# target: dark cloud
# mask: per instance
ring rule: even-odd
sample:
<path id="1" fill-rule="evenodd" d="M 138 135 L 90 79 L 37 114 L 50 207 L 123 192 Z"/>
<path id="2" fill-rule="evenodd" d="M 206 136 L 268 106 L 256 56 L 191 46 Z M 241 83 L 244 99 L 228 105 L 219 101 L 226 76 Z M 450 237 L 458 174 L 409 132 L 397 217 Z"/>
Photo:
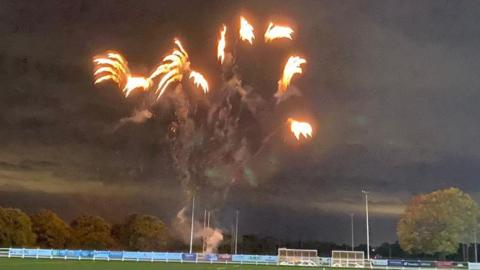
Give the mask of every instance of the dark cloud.
<path id="1" fill-rule="evenodd" d="M 256 185 L 235 185 L 221 212 L 224 227 L 229 228 L 233 209 L 241 208 L 242 231 L 301 238 L 313 237 L 323 240 L 348 241 L 349 212 L 356 213 L 358 241 L 363 240 L 362 201 L 361 189 L 367 188 L 372 191 L 372 239 L 376 242 L 393 239 L 398 214 L 411 195 L 449 186 L 459 186 L 478 199 L 479 189 L 476 184 L 480 160 L 479 93 L 480 78 L 479 27 L 480 3 L 473 1 L 244 1 L 45 1 L 39 6 L 27 1 L 0 1 L 0 82 L 0 204 L 25 208 L 30 211 L 43 207 L 53 208 L 68 219 L 87 210 L 115 220 L 130 212 L 148 212 L 170 220 L 181 207 L 181 189 L 168 153 L 164 104 L 154 107 L 151 117 L 118 125 L 120 119 L 129 119 L 138 107 L 141 94 L 125 100 L 113 86 L 92 87 L 91 57 L 106 49 L 116 49 L 126 54 L 132 69 L 141 73 L 148 72 L 171 47 L 171 39 L 177 35 L 183 40 L 196 66 L 202 67 L 214 85 L 219 79 L 214 47 L 220 23 L 235 24 L 237 16 L 242 12 L 248 15 L 259 29 L 271 19 L 294 22 L 296 43 L 271 48 L 259 45 L 252 50 L 242 48 L 238 53 L 244 81 L 256 81 L 255 89 L 262 95 L 274 93 L 286 51 L 305 55 L 308 61 L 304 75 L 297 83 L 304 100 L 284 104 L 284 110 L 316 120 L 316 140 L 306 145 L 294 146 L 279 139 L 257 164 L 258 175 L 247 179 Z"/>

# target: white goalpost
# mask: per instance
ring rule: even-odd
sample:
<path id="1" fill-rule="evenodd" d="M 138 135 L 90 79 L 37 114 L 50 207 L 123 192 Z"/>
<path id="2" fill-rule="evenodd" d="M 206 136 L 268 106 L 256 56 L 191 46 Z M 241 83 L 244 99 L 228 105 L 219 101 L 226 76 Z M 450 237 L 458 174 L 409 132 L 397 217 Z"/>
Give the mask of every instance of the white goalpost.
<path id="1" fill-rule="evenodd" d="M 346 267 L 363 268 L 365 265 L 364 251 L 352 251 L 336 250 L 338 251 L 333 250 L 332 252 L 331 261 L 331 266 L 334 267 Z"/>
<path id="2" fill-rule="evenodd" d="M 312 266 L 318 266 L 318 257 L 317 250 L 305 249 L 298 249 L 278 248 L 278 261 L 280 265 L 289 265 Z"/>

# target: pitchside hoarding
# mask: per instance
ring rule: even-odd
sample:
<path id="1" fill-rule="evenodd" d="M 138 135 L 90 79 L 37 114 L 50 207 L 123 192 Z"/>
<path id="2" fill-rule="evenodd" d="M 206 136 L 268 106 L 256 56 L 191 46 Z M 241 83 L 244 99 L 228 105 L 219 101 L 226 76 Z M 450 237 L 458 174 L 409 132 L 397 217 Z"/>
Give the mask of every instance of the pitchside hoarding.
<path id="1" fill-rule="evenodd" d="M 109 255 L 108 255 L 110 259 L 122 259 L 123 257 L 123 252 L 121 251 L 109 251 Z"/>
<path id="2" fill-rule="evenodd" d="M 182 256 L 182 260 L 185 261 L 196 261 L 196 258 L 197 254 L 195 253 L 183 253 Z"/>
<path id="3" fill-rule="evenodd" d="M 206 254 L 198 253 L 197 256 L 197 261 L 206 262 L 214 262 L 218 261 L 218 255 L 216 254 Z"/>
<path id="4" fill-rule="evenodd" d="M 232 260 L 233 262 L 250 263 L 261 263 L 266 264 L 277 263 L 278 259 L 277 260 L 277 256 L 259 255 L 232 255 Z"/>
<path id="5" fill-rule="evenodd" d="M 471 270 L 480 270 L 480 263 L 468 263 L 468 269 Z"/>
<path id="6" fill-rule="evenodd" d="M 223 262 L 231 262 L 232 260 L 232 255 L 228 254 L 218 254 L 218 261 Z"/>
<path id="7" fill-rule="evenodd" d="M 388 266 L 388 260 L 382 259 L 372 259 L 372 265 L 375 266 Z"/>
<path id="8" fill-rule="evenodd" d="M 94 251 L 94 255 L 96 259 L 109 259 L 109 251 Z"/>
<path id="9" fill-rule="evenodd" d="M 401 260 L 389 259 L 388 262 L 388 266 L 397 267 L 414 267 L 419 268 L 417 267 L 426 268 L 434 268 L 436 267 L 438 262 L 431 261 L 411 260 Z"/>

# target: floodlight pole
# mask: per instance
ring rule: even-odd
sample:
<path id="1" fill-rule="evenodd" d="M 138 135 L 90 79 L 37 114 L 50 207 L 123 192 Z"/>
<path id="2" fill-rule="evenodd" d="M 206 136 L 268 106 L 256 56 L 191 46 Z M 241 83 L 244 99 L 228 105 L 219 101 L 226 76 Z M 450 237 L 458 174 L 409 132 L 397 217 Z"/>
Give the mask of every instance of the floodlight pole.
<path id="1" fill-rule="evenodd" d="M 207 217 L 207 211 L 205 208 L 204 213 L 204 220 L 203 229 L 205 232 L 206 227 Z M 206 246 L 205 244 L 205 240 L 206 240 L 204 236 L 202 236 L 202 253 L 205 253 Z"/>
<path id="2" fill-rule="evenodd" d="M 192 206 L 191 221 L 191 225 L 190 240 L 190 244 L 189 253 L 192 254 L 193 239 L 194 225 L 194 218 L 195 200 L 195 196 L 193 196 L 192 199 Z"/>
<path id="3" fill-rule="evenodd" d="M 474 246 L 475 260 L 476 264 L 478 261 L 477 245 L 477 226 L 475 226 L 474 237 Z"/>
<path id="4" fill-rule="evenodd" d="M 234 254 L 237 254 L 238 240 L 238 220 L 239 212 L 240 211 L 236 210 L 236 217 L 235 234 L 235 245 Z"/>
<path id="5" fill-rule="evenodd" d="M 369 226 L 369 218 L 368 201 L 368 191 L 362 190 L 362 192 L 365 196 L 365 201 L 366 219 L 366 229 L 367 247 L 367 260 L 370 261 L 370 251 Z"/>
<path id="6" fill-rule="evenodd" d="M 354 250 L 354 214 L 352 213 L 350 214 L 351 222 L 351 248 L 353 252 Z"/>

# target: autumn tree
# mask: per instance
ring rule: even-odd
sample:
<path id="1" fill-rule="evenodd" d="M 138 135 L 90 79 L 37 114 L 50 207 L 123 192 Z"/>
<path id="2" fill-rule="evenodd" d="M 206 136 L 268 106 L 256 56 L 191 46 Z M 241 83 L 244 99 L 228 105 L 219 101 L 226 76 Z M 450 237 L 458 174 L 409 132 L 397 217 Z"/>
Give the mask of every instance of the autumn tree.
<path id="1" fill-rule="evenodd" d="M 110 224 L 100 217 L 96 216 L 81 215 L 71 222 L 71 227 L 72 229 L 70 246 L 77 248 L 88 249 L 106 249 L 113 246 L 114 241 L 111 235 L 111 229 Z"/>
<path id="2" fill-rule="evenodd" d="M 451 254 L 457 251 L 459 243 L 469 241 L 472 237 L 475 228 L 478 212 L 478 206 L 469 195 L 456 188 L 449 188 L 430 193 L 416 196 L 410 201 L 397 226 L 397 233 L 402 249 L 410 253 L 439 254 L 443 256 L 447 254 Z"/>
<path id="3" fill-rule="evenodd" d="M 154 216 L 133 214 L 128 216 L 124 224 L 117 226 L 115 235 L 118 235 L 119 240 L 124 246 L 130 250 L 150 251 L 153 250 L 164 250 L 167 246 L 168 233 L 165 225 L 161 220 Z"/>
<path id="4" fill-rule="evenodd" d="M 39 212 L 31 216 L 32 226 L 32 231 L 36 234 L 37 238 L 37 245 L 48 248 L 65 248 L 67 242 L 70 236 L 70 227 L 56 214 L 52 211 L 48 210 L 40 210 Z"/>
<path id="5" fill-rule="evenodd" d="M 6 208 L 0 208 L 0 245 L 4 247 L 17 247 L 32 246 L 35 241 L 35 235 L 32 231 L 31 225 L 32 225 L 31 221 L 27 214 L 22 211 L 18 209 Z"/>

